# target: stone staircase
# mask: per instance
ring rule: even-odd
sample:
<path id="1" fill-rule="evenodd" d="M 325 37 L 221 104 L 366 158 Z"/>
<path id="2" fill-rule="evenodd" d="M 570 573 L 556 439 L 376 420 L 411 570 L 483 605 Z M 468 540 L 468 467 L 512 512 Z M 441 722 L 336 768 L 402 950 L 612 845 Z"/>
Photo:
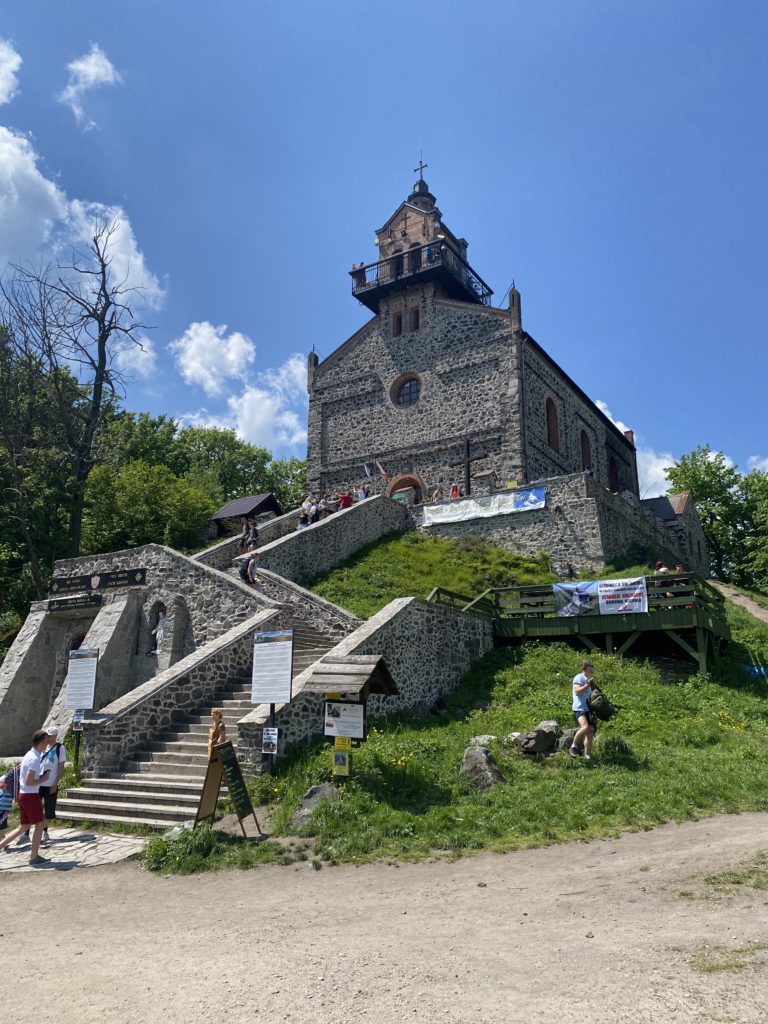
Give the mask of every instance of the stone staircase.
<path id="1" fill-rule="evenodd" d="M 176 823 L 194 818 L 208 762 L 207 749 L 211 708 L 222 708 L 228 738 L 237 746 L 237 722 L 253 708 L 250 701 L 251 685 L 249 681 L 234 682 L 214 699 L 181 716 L 172 729 L 150 741 L 121 765 L 121 770 L 86 780 L 81 786 L 70 790 L 58 802 L 57 817 L 64 820 L 141 825 L 157 829 L 168 829 Z M 334 642 L 307 625 L 294 622 L 294 678 L 334 647 Z"/>

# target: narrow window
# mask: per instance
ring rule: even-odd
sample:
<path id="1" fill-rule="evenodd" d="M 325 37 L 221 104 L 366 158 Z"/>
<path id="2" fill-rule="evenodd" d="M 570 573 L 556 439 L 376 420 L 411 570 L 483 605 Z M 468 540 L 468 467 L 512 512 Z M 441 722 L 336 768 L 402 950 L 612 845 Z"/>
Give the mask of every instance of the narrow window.
<path id="1" fill-rule="evenodd" d="M 419 330 L 420 322 L 420 311 L 418 307 L 415 307 L 410 310 L 410 330 L 415 331 Z"/>
<path id="2" fill-rule="evenodd" d="M 589 439 L 586 431 L 582 430 L 581 433 L 581 451 L 582 469 L 585 470 L 592 469 L 591 449 Z"/>
<path id="3" fill-rule="evenodd" d="M 560 452 L 559 439 L 559 431 L 557 411 L 554 402 L 551 398 L 547 398 L 545 407 L 546 411 L 546 418 L 547 440 L 549 446 L 556 452 Z"/>
<path id="4" fill-rule="evenodd" d="M 395 337 L 402 335 L 402 312 L 396 312 L 393 314 L 392 325 L 392 336 Z"/>
<path id="5" fill-rule="evenodd" d="M 615 493 L 619 491 L 619 477 L 616 462 L 612 454 L 609 458 L 608 468 L 609 474 L 609 489 Z"/>

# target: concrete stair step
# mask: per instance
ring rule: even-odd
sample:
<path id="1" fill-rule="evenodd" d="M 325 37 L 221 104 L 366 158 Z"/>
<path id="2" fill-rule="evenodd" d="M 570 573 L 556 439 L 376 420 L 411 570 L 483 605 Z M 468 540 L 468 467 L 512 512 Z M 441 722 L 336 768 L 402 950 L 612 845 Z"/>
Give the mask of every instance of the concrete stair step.
<path id="1" fill-rule="evenodd" d="M 124 774 L 96 778 L 87 780 L 83 786 L 89 790 L 99 790 L 107 794 L 115 791 L 128 792 L 135 791 L 179 794 L 195 796 L 199 796 L 203 780 L 203 776 L 172 776 L 152 775 L 148 773 L 138 773 Z"/>
<path id="2" fill-rule="evenodd" d="M 58 815 L 62 820 L 71 821 L 110 824 L 140 825 L 160 831 L 165 831 L 174 825 L 173 821 L 149 817 L 124 816 L 106 813 L 88 813 L 69 810 L 67 814 Z M 178 821 L 188 820 L 181 817 Z"/>
<path id="3" fill-rule="evenodd" d="M 145 744 L 144 751 L 153 753 L 158 752 L 180 753 L 203 754 L 207 757 L 208 745 L 207 739 L 201 737 L 197 738 L 191 736 L 182 740 L 170 740 L 160 739 L 149 742 Z"/>
<path id="4" fill-rule="evenodd" d="M 208 764 L 207 751 L 203 753 L 164 751 L 154 751 L 148 752 L 144 750 L 135 755 L 136 763 L 143 764 L 149 764 L 153 766 L 152 770 L 156 771 L 159 765 L 163 772 L 175 767 L 199 770 L 204 772 Z"/>
<path id="5" fill-rule="evenodd" d="M 164 777 L 173 776 L 179 776 L 187 778 L 200 778 L 201 782 L 204 778 L 208 762 L 202 759 L 193 761 L 182 759 L 181 763 L 167 762 L 158 762 L 150 759 L 144 760 L 133 759 L 123 763 L 123 771 L 135 775 L 150 774 L 156 777 L 160 774 Z"/>
<path id="6" fill-rule="evenodd" d="M 150 787 L 122 789 L 101 789 L 97 787 L 84 786 L 69 791 L 59 802 L 62 806 L 68 806 L 68 802 L 90 801 L 88 802 L 108 803 L 110 807 L 118 803 L 158 804 L 166 806 L 189 807 L 196 809 L 199 802 L 201 786 L 198 787 L 196 792 L 169 792 L 165 789 L 157 790 Z"/>
<path id="7" fill-rule="evenodd" d="M 57 809 L 57 817 L 67 819 L 70 813 L 81 814 L 87 818 L 91 817 L 89 810 L 94 814 L 103 815 L 107 814 L 114 819 L 115 815 L 128 820 L 139 818 L 171 823 L 186 820 L 195 814 L 187 807 L 182 808 L 172 805 L 114 802 L 108 805 L 83 799 L 67 798 L 58 802 Z"/>

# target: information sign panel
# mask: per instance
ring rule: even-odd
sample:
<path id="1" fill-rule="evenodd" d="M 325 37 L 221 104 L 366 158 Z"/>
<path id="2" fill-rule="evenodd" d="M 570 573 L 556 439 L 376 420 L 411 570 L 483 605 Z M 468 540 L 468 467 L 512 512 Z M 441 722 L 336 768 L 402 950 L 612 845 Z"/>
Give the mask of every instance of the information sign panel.
<path id="1" fill-rule="evenodd" d="M 68 577 L 55 577 L 51 582 L 50 589 L 50 593 L 55 594 L 75 594 L 90 590 L 90 576 L 86 575 L 80 575 Z"/>
<path id="2" fill-rule="evenodd" d="M 112 589 L 144 585 L 147 578 L 147 568 L 127 568 L 97 573 L 90 577 L 90 589 L 95 590 Z"/>
<path id="3" fill-rule="evenodd" d="M 86 709 L 77 709 L 74 713 L 72 724 L 73 731 L 78 732 L 82 731 L 82 724 L 86 714 Z"/>
<path id="4" fill-rule="evenodd" d="M 293 629 L 258 632 L 254 633 L 254 641 L 251 703 L 256 704 L 267 704 L 290 703 L 292 689 L 293 645 Z"/>
<path id="5" fill-rule="evenodd" d="M 365 704 L 357 702 L 335 701 L 325 701 L 324 736 L 332 736 L 349 737 L 355 739 L 365 739 Z"/>
<path id="6" fill-rule="evenodd" d="M 211 820 L 215 817 L 224 771 L 221 761 L 214 751 L 208 765 L 195 820 L 195 825 L 200 821 Z"/>
<path id="7" fill-rule="evenodd" d="M 334 750 L 334 757 L 333 772 L 334 776 L 348 777 L 350 773 L 349 764 L 350 754 L 346 751 Z"/>
<path id="8" fill-rule="evenodd" d="M 262 731 L 262 754 L 277 755 L 278 731 L 278 727 L 264 727 Z"/>
<path id="9" fill-rule="evenodd" d="M 101 606 L 103 597 L 99 594 L 78 594 L 80 595 L 50 599 L 47 605 L 48 611 L 61 611 L 76 610 L 86 608 L 96 608 Z"/>
<path id="10" fill-rule="evenodd" d="M 68 669 L 65 684 L 65 708 L 69 710 L 93 709 L 99 650 L 80 649 L 69 652 Z"/>
<path id="11" fill-rule="evenodd" d="M 229 792 L 235 811 L 240 821 L 251 815 L 255 816 L 253 805 L 249 796 L 237 757 L 231 742 L 227 741 L 216 746 L 215 750 L 221 763 Z"/>

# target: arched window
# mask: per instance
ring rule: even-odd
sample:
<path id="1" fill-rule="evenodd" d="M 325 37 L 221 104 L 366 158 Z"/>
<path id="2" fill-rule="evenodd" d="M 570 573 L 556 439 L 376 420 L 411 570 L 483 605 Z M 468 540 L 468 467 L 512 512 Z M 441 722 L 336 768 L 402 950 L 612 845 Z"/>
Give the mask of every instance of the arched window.
<path id="1" fill-rule="evenodd" d="M 391 396 L 395 404 L 403 408 L 409 407 L 413 405 L 418 401 L 420 393 L 420 381 L 417 375 L 406 375 L 398 379 L 393 386 Z"/>
<path id="2" fill-rule="evenodd" d="M 546 413 L 547 441 L 549 446 L 558 453 L 560 451 L 558 418 L 557 411 L 554 401 L 551 398 L 547 398 L 545 407 Z"/>
<path id="3" fill-rule="evenodd" d="M 615 458 L 611 455 L 608 462 L 609 488 L 612 492 L 619 492 L 619 476 Z"/>
<path id="4" fill-rule="evenodd" d="M 581 433 L 581 456 L 582 468 L 583 470 L 592 469 L 592 460 L 590 443 L 586 431 L 582 430 Z"/>

